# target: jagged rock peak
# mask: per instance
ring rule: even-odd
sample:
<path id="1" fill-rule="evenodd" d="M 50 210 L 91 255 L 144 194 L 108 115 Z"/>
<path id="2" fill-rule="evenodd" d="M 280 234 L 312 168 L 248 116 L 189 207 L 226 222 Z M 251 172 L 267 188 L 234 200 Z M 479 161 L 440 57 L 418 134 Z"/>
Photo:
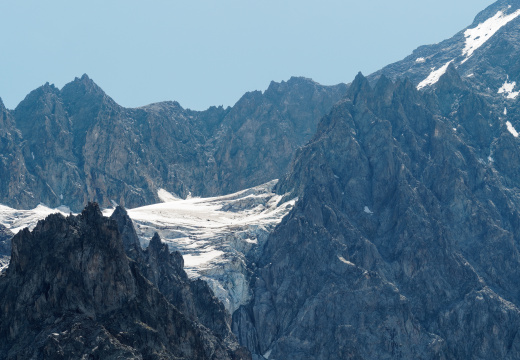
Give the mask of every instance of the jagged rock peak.
<path id="1" fill-rule="evenodd" d="M 106 96 L 105 92 L 90 78 L 89 78 L 87 74 L 83 74 L 81 78 L 76 77 L 73 81 L 66 84 L 61 90 L 62 94 L 66 96 L 71 96 L 68 94 L 75 94 L 76 96 L 80 94 L 86 95 L 88 94 L 100 96 Z"/>
<path id="2" fill-rule="evenodd" d="M 142 256 L 142 249 L 140 245 L 139 240 L 132 221 L 129 216 L 125 208 L 121 206 L 117 206 L 110 218 L 116 222 L 123 241 L 123 245 L 128 256 L 132 259 L 136 261 Z"/>
<path id="3" fill-rule="evenodd" d="M 47 104 L 51 101 L 51 99 L 59 97 L 59 89 L 54 86 L 54 84 L 50 84 L 47 81 L 45 84 L 39 87 L 32 91 L 19 103 L 15 109 L 16 112 L 22 109 L 33 109 L 35 104 Z"/>
<path id="4" fill-rule="evenodd" d="M 452 91 L 452 89 L 465 89 L 468 87 L 464 83 L 454 64 L 450 63 L 445 73 L 440 77 L 436 87 L 440 91 Z"/>
<path id="5" fill-rule="evenodd" d="M 348 97 L 349 97 L 353 100 L 354 100 L 360 95 L 366 95 L 371 93 L 372 89 L 366 77 L 360 72 L 356 75 L 356 76 L 354 80 L 351 84 L 348 90 Z"/>
<path id="6" fill-rule="evenodd" d="M 80 358 L 88 355 L 94 358 L 171 359 L 212 359 L 217 360 L 250 359 L 250 355 L 230 338 L 228 343 L 199 324 L 194 316 L 182 312 L 184 297 L 174 307 L 143 275 L 138 264 L 128 259 L 124 252 L 120 235 L 115 221 L 103 217 L 96 203 L 90 203 L 80 215 L 66 217 L 54 214 L 39 222 L 32 232 L 26 229 L 18 233 L 13 240 L 13 255 L 7 272 L 0 279 L 0 358 L 40 359 L 45 358 Z"/>
<path id="7" fill-rule="evenodd" d="M 97 223 L 101 221 L 103 219 L 103 215 L 97 202 L 89 202 L 82 212 L 81 211 L 80 217 L 83 219 L 87 222 Z"/>
<path id="8" fill-rule="evenodd" d="M 111 217 L 127 217 L 128 215 L 128 213 L 124 207 L 120 205 L 118 205 L 114 211 Z"/>
<path id="9" fill-rule="evenodd" d="M 156 232 L 155 232 L 150 242 L 149 246 L 156 249 L 161 249 L 163 245 L 162 241 L 158 233 Z"/>

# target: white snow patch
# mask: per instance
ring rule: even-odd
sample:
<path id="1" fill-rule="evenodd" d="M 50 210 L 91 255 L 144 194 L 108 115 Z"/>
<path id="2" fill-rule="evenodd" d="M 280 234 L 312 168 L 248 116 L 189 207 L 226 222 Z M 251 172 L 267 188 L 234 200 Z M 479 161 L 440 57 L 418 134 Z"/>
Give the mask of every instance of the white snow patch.
<path id="1" fill-rule="evenodd" d="M 63 194 L 60 194 L 60 200 L 63 200 Z"/>
<path id="2" fill-rule="evenodd" d="M 514 137 L 518 137 L 519 135 L 519 134 L 509 121 L 506 122 L 507 129 Z"/>
<path id="3" fill-rule="evenodd" d="M 157 194 L 160 200 L 165 203 L 175 201 L 180 200 L 178 197 L 172 194 L 164 189 L 159 189 Z"/>
<path id="4" fill-rule="evenodd" d="M 38 221 L 44 219 L 49 215 L 55 213 L 60 213 L 65 216 L 68 216 L 67 212 L 61 211 L 69 208 L 61 207 L 56 209 L 52 209 L 42 204 L 41 204 L 31 210 L 17 210 L 6 206 L 0 205 L 0 224 L 4 225 L 8 229 L 15 234 L 27 227 L 31 230 L 35 227 Z"/>
<path id="5" fill-rule="evenodd" d="M 167 202 L 126 210 L 133 221 L 142 245 L 146 246 L 156 231 L 170 249 L 180 251 L 184 258 L 185 270 L 190 278 L 201 278 L 207 282 L 217 296 L 232 314 L 239 306 L 248 302 L 252 294 L 249 285 L 246 255 L 260 251 L 269 235 L 293 207 L 297 199 L 281 202 L 283 197 L 273 192 L 277 180 L 230 195 L 210 198 L 197 198 L 179 199 L 165 191 L 158 190 L 160 199 Z M 103 212 L 105 216 L 111 215 L 113 209 L 108 209 Z"/>
<path id="6" fill-rule="evenodd" d="M 35 153 L 31 152 L 32 159 L 34 160 L 35 158 L 34 154 Z"/>
<path id="7" fill-rule="evenodd" d="M 488 160 L 491 164 L 492 163 L 494 162 L 494 159 L 490 156 L 489 155 Z"/>
<path id="8" fill-rule="evenodd" d="M 505 115 L 507 115 L 507 109 L 505 106 L 503 113 Z"/>
<path id="9" fill-rule="evenodd" d="M 354 266 L 356 265 L 351 262 L 347 260 L 341 256 L 338 255 L 338 259 L 342 262 L 348 265 Z"/>
<path id="10" fill-rule="evenodd" d="M 416 59 L 415 62 L 418 63 L 423 63 L 427 60 L 423 57 L 420 57 Z"/>
<path id="11" fill-rule="evenodd" d="M 472 73 L 468 75 L 465 77 L 471 78 L 469 77 L 474 77 L 474 73 Z"/>
<path id="12" fill-rule="evenodd" d="M 246 261 L 246 255 L 256 256 L 262 249 L 269 235 L 293 207 L 297 199 L 282 202 L 283 196 L 275 194 L 274 189 L 277 179 L 265 184 L 233 194 L 219 197 L 179 199 L 166 192 L 160 192 L 166 202 L 127 210 L 133 222 L 142 245 L 146 246 L 156 231 L 170 249 L 180 251 L 184 257 L 185 269 L 190 278 L 200 278 L 204 279 L 232 314 L 239 306 L 248 302 L 252 294 L 248 280 L 250 271 Z M 38 221 L 53 213 L 60 213 L 65 216 L 70 213 L 70 209 L 64 206 L 54 209 L 41 205 L 32 210 L 17 210 L 0 204 L 0 222 L 15 234 L 25 227 L 33 229 Z M 109 217 L 115 209 L 105 209 L 102 214 Z M 0 270 L 7 265 L 0 264 Z"/>
<path id="13" fill-rule="evenodd" d="M 458 128 L 453 128 L 453 132 L 454 130 L 456 133 L 457 129 Z"/>
<path id="14" fill-rule="evenodd" d="M 206 252 L 201 252 L 198 254 L 193 253 L 184 255 L 184 263 L 185 267 L 191 268 L 195 268 L 200 267 L 205 264 L 216 259 L 224 254 L 224 252 L 217 250 L 210 250 Z"/>
<path id="15" fill-rule="evenodd" d="M 481 23 L 475 28 L 466 30 L 464 34 L 466 39 L 464 48 L 462 51 L 462 55 L 467 57 L 461 62 L 464 63 L 472 56 L 474 52 L 490 39 L 498 30 L 520 15 L 520 9 L 513 13 L 506 15 L 502 11 L 498 11 L 494 16 Z"/>
<path id="16" fill-rule="evenodd" d="M 8 256 L 0 256 L 0 274 L 6 269 L 8 268 L 10 260 L 10 257 Z"/>
<path id="17" fill-rule="evenodd" d="M 430 86 L 438 82 L 441 76 L 444 75 L 450 63 L 451 63 L 455 60 L 451 60 L 437 70 L 433 69 L 432 71 L 427 78 L 418 84 L 417 89 L 420 90 L 426 86 Z"/>
<path id="18" fill-rule="evenodd" d="M 272 348 L 271 350 L 269 350 L 262 356 L 266 359 L 270 359 L 269 358 L 272 352 Z"/>
<path id="19" fill-rule="evenodd" d="M 520 93 L 520 91 L 514 91 L 515 85 L 516 87 L 516 81 L 510 82 L 508 77 L 502 86 L 498 91 L 498 94 L 505 94 L 508 99 L 515 99 Z"/>
<path id="20" fill-rule="evenodd" d="M 373 212 L 368 208 L 370 207 L 366 206 L 364 208 L 364 212 L 368 214 L 373 214 Z"/>

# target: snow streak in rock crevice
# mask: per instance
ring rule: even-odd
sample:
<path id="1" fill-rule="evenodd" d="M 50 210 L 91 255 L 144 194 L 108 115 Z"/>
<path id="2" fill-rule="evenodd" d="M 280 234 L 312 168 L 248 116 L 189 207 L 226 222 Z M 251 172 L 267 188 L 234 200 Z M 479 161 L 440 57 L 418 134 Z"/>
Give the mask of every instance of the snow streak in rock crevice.
<path id="1" fill-rule="evenodd" d="M 420 90 L 426 86 L 430 86 L 438 82 L 441 76 L 444 75 L 448 67 L 454 60 L 451 60 L 438 69 L 433 69 L 432 71 L 427 78 L 418 84 L 417 89 Z"/>
<path id="2" fill-rule="evenodd" d="M 508 120 L 506 123 L 507 129 L 516 139 L 519 135 L 519 134 L 513 126 Z"/>

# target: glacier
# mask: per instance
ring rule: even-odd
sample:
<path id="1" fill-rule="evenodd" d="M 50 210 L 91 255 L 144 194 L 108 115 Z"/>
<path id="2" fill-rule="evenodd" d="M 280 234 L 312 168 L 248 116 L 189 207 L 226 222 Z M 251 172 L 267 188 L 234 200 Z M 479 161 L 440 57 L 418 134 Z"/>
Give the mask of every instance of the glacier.
<path id="1" fill-rule="evenodd" d="M 249 284 L 250 262 L 259 258 L 263 246 L 269 235 L 293 207 L 297 199 L 285 201 L 283 196 L 275 193 L 274 188 L 279 180 L 273 180 L 265 184 L 228 195 L 208 198 L 193 198 L 181 199 L 163 189 L 158 190 L 158 196 L 164 202 L 126 210 L 132 220 L 142 246 L 146 247 L 156 231 L 172 251 L 179 251 L 183 255 L 186 272 L 190 278 L 201 278 L 206 281 L 230 313 L 247 303 L 252 295 Z M 26 227 L 32 230 L 38 221 L 55 212 L 67 215 L 66 208 L 52 209 L 42 204 L 31 210 L 17 210 L 0 204 L 0 222 L 15 234 Z M 103 209 L 104 216 L 110 216 L 115 208 Z M 0 269 L 8 265 L 2 263 Z"/>

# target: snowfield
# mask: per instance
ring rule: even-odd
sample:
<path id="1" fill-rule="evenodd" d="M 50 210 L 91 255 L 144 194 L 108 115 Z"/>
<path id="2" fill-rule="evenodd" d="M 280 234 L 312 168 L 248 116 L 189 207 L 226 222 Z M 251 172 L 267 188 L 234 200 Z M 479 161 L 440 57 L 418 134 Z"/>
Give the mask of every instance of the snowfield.
<path id="1" fill-rule="evenodd" d="M 498 11 L 494 16 L 481 23 L 476 27 L 471 29 L 467 29 L 464 34 L 465 38 L 465 46 L 461 53 L 465 58 L 462 63 L 466 62 L 471 57 L 475 51 L 487 42 L 497 31 L 520 15 L 520 9 L 510 14 L 506 15 L 501 11 Z"/>
<path id="2" fill-rule="evenodd" d="M 520 93 L 520 91 L 513 91 L 516 86 L 516 82 L 509 82 L 509 76 L 500 89 L 498 90 L 498 94 L 503 94 L 505 95 L 507 99 L 516 99 L 516 98 Z"/>
<path id="3" fill-rule="evenodd" d="M 217 296 L 231 313 L 250 300 L 251 293 L 249 281 L 250 268 L 246 259 L 256 259 L 269 235 L 294 206 L 296 199 L 281 203 L 283 197 L 272 192 L 278 180 L 274 180 L 268 183 L 230 195 L 210 198 L 196 198 L 180 199 L 162 189 L 157 192 L 163 203 L 126 210 L 133 221 L 142 246 L 146 248 L 154 233 L 158 232 L 162 239 L 172 251 L 178 250 L 183 254 L 186 273 L 192 278 L 202 278 L 206 280 Z M 0 222 L 15 233 L 26 227 L 33 229 L 37 222 L 52 213 L 59 212 L 67 216 L 66 209 L 51 209 L 43 205 L 31 210 L 17 210 L 0 205 Z M 114 208 L 102 211 L 105 216 L 111 216 Z"/>
<path id="4" fill-rule="evenodd" d="M 65 216 L 69 215 L 70 211 L 69 209 L 64 207 L 56 209 L 52 209 L 41 204 L 31 210 L 17 210 L 6 206 L 0 205 L 0 224 L 4 225 L 8 229 L 15 234 L 27 227 L 31 230 L 35 227 L 38 221 L 45 218 L 52 213 L 60 213 Z"/>

